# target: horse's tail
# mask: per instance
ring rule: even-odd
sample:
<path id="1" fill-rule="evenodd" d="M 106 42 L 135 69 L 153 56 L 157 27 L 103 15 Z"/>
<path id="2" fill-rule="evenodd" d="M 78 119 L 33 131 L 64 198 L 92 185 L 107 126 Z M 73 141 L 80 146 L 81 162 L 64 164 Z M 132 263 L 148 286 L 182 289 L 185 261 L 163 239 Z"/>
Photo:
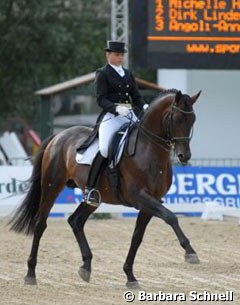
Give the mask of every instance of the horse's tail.
<path id="1" fill-rule="evenodd" d="M 29 189 L 25 198 L 21 204 L 17 209 L 14 214 L 11 218 L 8 224 L 11 225 L 10 229 L 18 233 L 23 233 L 27 235 L 33 234 L 34 229 L 37 218 L 37 213 L 39 208 L 41 196 L 41 173 L 42 161 L 45 149 L 53 138 L 54 134 L 43 141 L 39 148 L 38 152 L 35 159 L 33 170 L 30 180 L 30 185 Z"/>

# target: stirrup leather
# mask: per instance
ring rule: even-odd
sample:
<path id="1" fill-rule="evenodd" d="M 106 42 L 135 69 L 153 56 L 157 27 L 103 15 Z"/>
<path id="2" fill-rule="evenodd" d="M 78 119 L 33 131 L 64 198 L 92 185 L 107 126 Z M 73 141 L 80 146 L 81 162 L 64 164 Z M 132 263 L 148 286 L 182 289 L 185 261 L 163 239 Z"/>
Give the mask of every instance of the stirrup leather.
<path id="1" fill-rule="evenodd" d="M 101 195 L 99 191 L 97 189 L 93 188 L 89 189 L 90 188 L 86 188 L 84 194 L 84 200 L 86 203 L 95 207 L 99 207 L 101 203 Z"/>

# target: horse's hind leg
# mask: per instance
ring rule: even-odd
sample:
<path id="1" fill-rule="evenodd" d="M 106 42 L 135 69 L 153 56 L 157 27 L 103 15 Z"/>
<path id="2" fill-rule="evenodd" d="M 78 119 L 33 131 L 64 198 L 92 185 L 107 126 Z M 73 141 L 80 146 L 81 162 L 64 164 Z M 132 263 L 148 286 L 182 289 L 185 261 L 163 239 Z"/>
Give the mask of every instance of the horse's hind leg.
<path id="1" fill-rule="evenodd" d="M 123 269 L 127 276 L 127 282 L 126 284 L 128 288 L 135 289 L 139 289 L 140 287 L 133 273 L 133 265 L 136 254 L 139 247 L 142 241 L 145 230 L 148 224 L 152 217 L 152 216 L 148 214 L 141 211 L 140 211 L 137 219 L 136 224 L 132 238 L 131 245 L 124 265 Z"/>
<path id="2" fill-rule="evenodd" d="M 50 185 L 49 180 L 44 178 L 44 183 L 42 186 L 42 192 L 39 210 L 37 216 L 36 224 L 34 229 L 32 246 L 30 254 L 28 260 L 28 269 L 27 274 L 25 277 L 25 283 L 33 285 L 37 284 L 35 271 L 37 263 L 37 257 L 40 240 L 47 226 L 47 219 L 55 200 L 62 189 L 64 184 L 57 183 L 59 184 Z"/>
<path id="3" fill-rule="evenodd" d="M 91 269 L 92 253 L 85 235 L 84 230 L 84 226 L 88 218 L 88 217 L 98 208 L 93 206 L 89 205 L 84 202 L 82 202 L 75 211 L 68 219 L 68 221 L 72 229 L 77 241 L 81 251 L 83 263 L 79 270 L 79 274 L 82 279 L 87 282 L 91 281 L 90 280 L 91 273 Z"/>

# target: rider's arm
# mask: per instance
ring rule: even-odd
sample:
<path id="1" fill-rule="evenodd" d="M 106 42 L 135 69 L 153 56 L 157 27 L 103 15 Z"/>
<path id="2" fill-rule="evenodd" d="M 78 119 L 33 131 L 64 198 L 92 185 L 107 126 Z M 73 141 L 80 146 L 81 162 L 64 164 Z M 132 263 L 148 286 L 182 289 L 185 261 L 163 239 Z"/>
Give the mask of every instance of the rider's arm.
<path id="1" fill-rule="evenodd" d="M 104 112 L 109 112 L 116 115 L 116 105 L 111 101 L 107 98 L 108 94 L 107 78 L 106 77 L 105 72 L 100 69 L 96 71 L 95 84 L 95 89 L 97 100 L 98 105 L 102 108 Z"/>

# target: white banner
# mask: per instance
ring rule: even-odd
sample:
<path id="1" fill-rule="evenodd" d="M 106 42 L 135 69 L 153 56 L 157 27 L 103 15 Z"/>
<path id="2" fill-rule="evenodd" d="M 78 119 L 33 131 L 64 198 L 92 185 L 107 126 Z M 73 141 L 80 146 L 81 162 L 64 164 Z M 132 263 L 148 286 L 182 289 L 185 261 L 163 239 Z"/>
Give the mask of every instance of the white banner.
<path id="1" fill-rule="evenodd" d="M 0 217 L 9 215 L 23 200 L 26 195 L 24 191 L 27 184 L 27 180 L 30 178 L 32 171 L 32 166 L 0 166 Z M 70 214 L 75 210 L 80 202 L 78 199 L 82 198 L 82 192 L 78 188 L 73 190 L 68 190 L 72 193 L 76 195 L 71 202 L 67 201 L 64 196 L 59 198 L 53 207 L 51 212 L 53 216 L 57 216 L 62 217 L 62 215 L 68 216 Z M 97 212 L 102 213 L 119 213 L 128 212 L 132 213 L 137 212 L 135 209 L 126 207 L 119 205 L 108 205 L 103 203 L 97 211 Z M 63 194 L 67 193 L 65 188 L 62 193 Z"/>
<path id="2" fill-rule="evenodd" d="M 25 189 L 27 180 L 30 178 L 32 171 L 32 166 L 0 166 L 0 216 L 5 216 L 15 208 L 23 199 L 25 195 L 24 190 Z"/>

